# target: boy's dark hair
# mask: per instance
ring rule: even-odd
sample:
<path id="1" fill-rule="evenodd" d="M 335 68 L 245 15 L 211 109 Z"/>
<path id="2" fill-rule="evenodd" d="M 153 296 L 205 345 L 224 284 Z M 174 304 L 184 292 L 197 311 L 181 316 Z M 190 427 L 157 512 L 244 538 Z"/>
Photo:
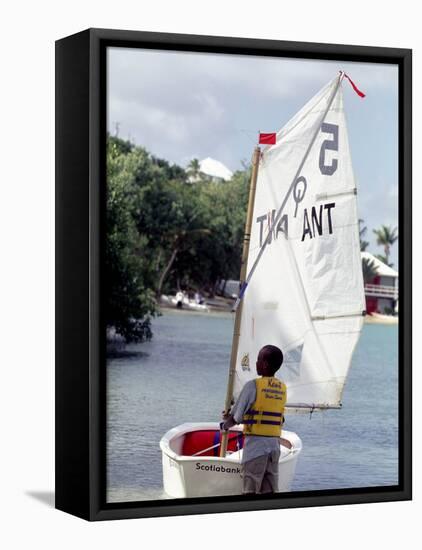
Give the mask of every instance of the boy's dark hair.
<path id="1" fill-rule="evenodd" d="M 265 359 L 269 367 L 274 374 L 279 369 L 283 362 L 283 354 L 280 348 L 276 346 L 272 345 L 267 345 L 262 348 L 265 354 Z"/>

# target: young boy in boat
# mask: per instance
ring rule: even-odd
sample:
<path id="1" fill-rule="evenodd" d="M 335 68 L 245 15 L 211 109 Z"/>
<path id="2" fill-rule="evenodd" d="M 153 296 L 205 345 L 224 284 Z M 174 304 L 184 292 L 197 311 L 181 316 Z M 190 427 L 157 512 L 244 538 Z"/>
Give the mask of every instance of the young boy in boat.
<path id="1" fill-rule="evenodd" d="M 259 352 L 256 364 L 257 373 L 260 377 L 246 383 L 232 409 L 223 415 L 222 429 L 226 431 L 236 424 L 243 424 L 245 439 L 242 460 L 243 493 L 272 493 L 278 491 L 278 463 L 280 455 L 281 431 L 284 420 L 283 414 L 287 396 L 285 384 L 274 376 L 284 361 L 282 352 L 278 347 L 271 345 L 266 345 Z"/>

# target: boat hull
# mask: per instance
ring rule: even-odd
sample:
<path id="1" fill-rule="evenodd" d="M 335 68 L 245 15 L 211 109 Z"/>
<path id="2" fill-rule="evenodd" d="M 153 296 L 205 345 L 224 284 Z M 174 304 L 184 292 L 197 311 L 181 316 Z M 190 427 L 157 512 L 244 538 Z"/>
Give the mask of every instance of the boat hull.
<path id="1" fill-rule="evenodd" d="M 205 304 L 200 304 L 186 298 L 184 298 L 182 302 L 178 302 L 176 298 L 172 296 L 161 295 L 161 303 L 165 306 L 174 308 L 178 308 L 195 311 L 204 312 L 209 312 L 209 307 Z"/>
<path id="2" fill-rule="evenodd" d="M 203 430 L 217 431 L 219 427 L 217 423 L 188 423 L 176 427 L 165 434 L 159 443 L 162 453 L 163 477 L 164 490 L 170 496 L 174 498 L 218 496 L 242 494 L 241 461 L 242 450 L 233 452 L 224 458 L 216 456 L 189 456 L 181 455 L 185 435 L 193 432 Z M 292 447 L 288 449 L 281 445 L 281 449 L 279 464 L 279 492 L 289 492 L 294 476 L 298 457 L 302 448 L 301 439 L 294 433 L 283 430 L 282 437 L 288 440 Z M 232 431 L 241 433 L 241 427 Z"/>

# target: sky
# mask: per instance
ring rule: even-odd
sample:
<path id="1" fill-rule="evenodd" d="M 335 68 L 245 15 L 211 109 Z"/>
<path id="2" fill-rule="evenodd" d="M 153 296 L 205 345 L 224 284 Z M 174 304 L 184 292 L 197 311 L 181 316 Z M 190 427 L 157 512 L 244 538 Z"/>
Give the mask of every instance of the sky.
<path id="1" fill-rule="evenodd" d="M 242 163 L 250 161 L 259 131 L 267 132 L 278 131 L 313 96 L 342 69 L 367 96 L 362 100 L 354 91 L 346 79 L 342 82 L 352 161 L 358 189 L 358 211 L 367 229 L 365 240 L 370 241 L 369 252 L 383 254 L 382 248 L 376 245 L 373 229 L 386 225 L 394 227 L 398 226 L 398 70 L 396 65 L 230 55 L 121 48 L 108 48 L 108 131 L 145 148 L 154 155 L 186 168 L 192 158 L 202 159 L 211 157 L 222 162 L 232 171 L 242 168 Z M 392 247 L 391 260 L 396 268 L 398 264 L 398 242 Z"/>

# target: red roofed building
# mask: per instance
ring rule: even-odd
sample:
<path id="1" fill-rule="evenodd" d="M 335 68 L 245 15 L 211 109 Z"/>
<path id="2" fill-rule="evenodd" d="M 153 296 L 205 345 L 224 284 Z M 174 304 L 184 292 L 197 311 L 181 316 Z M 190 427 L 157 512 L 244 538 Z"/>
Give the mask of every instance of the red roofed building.
<path id="1" fill-rule="evenodd" d="M 398 272 L 384 263 L 367 251 L 361 253 L 362 258 L 372 262 L 376 270 L 376 274 L 373 279 L 365 284 L 366 310 L 368 314 L 374 313 L 388 314 L 392 314 L 398 311 Z"/>

